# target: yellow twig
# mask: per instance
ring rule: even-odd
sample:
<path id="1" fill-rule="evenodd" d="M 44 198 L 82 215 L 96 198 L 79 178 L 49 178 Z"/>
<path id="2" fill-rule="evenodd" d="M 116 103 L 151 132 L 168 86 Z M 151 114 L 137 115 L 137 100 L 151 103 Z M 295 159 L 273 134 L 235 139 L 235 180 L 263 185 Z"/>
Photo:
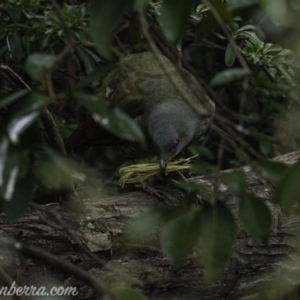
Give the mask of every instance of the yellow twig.
<path id="1" fill-rule="evenodd" d="M 151 163 L 149 164 L 139 164 L 127 166 L 120 169 L 121 178 L 119 179 L 119 183 L 123 188 L 125 184 L 141 182 L 145 181 L 148 178 L 155 175 L 160 174 L 160 169 L 158 163 Z M 184 159 L 179 159 L 169 163 L 165 173 L 167 174 L 171 172 L 176 171 L 190 170 L 192 166 L 190 161 L 198 155 L 192 157 Z"/>

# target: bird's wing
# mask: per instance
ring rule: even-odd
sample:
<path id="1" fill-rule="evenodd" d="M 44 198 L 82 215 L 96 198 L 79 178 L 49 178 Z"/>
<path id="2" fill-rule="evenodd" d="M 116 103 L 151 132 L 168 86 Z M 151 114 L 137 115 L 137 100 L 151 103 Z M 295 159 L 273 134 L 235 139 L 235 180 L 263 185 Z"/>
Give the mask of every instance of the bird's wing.
<path id="1" fill-rule="evenodd" d="M 123 111 L 136 120 L 137 124 L 140 125 L 141 118 L 144 114 L 143 97 L 139 92 L 139 87 L 146 76 L 139 76 L 137 69 L 141 67 L 141 59 L 143 59 L 143 55 L 137 57 L 129 56 L 117 64 L 117 65 L 107 76 L 103 81 L 98 96 L 107 103 L 109 107 L 120 107 Z M 77 127 L 66 141 L 65 145 L 67 152 L 82 155 L 92 146 L 111 146 L 123 144 L 125 141 L 111 133 L 99 124 L 89 115 L 88 115 L 86 120 Z"/>

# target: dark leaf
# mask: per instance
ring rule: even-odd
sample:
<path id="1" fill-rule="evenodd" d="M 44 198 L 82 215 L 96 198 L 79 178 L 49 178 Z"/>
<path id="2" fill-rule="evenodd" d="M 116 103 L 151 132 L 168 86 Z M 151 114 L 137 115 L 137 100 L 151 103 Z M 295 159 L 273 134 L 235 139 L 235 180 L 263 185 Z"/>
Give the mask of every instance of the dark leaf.
<path id="1" fill-rule="evenodd" d="M 270 180 L 274 180 L 277 181 L 281 179 L 289 168 L 288 166 L 282 163 L 273 161 L 259 161 L 261 162 L 257 162 L 252 165 L 252 169 L 258 173 L 263 177 Z"/>
<path id="2" fill-rule="evenodd" d="M 296 202 L 300 202 L 300 162 L 295 163 L 289 170 L 287 170 L 285 175 L 277 185 L 273 193 L 272 200 L 280 205 L 282 209 L 285 213 L 288 213 Z"/>
<path id="3" fill-rule="evenodd" d="M 247 9 L 249 9 L 249 6 L 257 5 L 258 0 L 233 0 L 235 1 L 230 1 L 230 3 L 228 3 L 230 10 Z"/>
<path id="4" fill-rule="evenodd" d="M 236 33 L 243 31 L 253 31 L 257 30 L 257 27 L 253 25 L 248 25 L 250 24 L 243 26 L 236 31 Z"/>
<path id="5" fill-rule="evenodd" d="M 8 105 L 21 98 L 28 93 L 28 90 L 21 90 L 17 92 L 16 92 L 1 100 L 0 101 L 0 108 L 2 108 Z"/>
<path id="6" fill-rule="evenodd" d="M 232 66 L 234 63 L 236 58 L 236 54 L 231 44 L 229 43 L 228 43 L 225 54 L 225 62 L 228 67 Z"/>
<path id="7" fill-rule="evenodd" d="M 79 79 L 81 80 L 77 83 L 76 88 L 79 89 L 80 89 L 88 85 L 89 83 L 94 82 L 101 82 L 102 79 L 111 71 L 114 66 L 113 62 L 108 64 L 104 65 L 99 69 L 94 70 L 93 73 L 89 74 L 86 76 L 82 78 Z"/>
<path id="8" fill-rule="evenodd" d="M 74 162 L 70 160 L 65 157 L 58 154 L 52 150 L 48 148 L 44 148 L 44 153 L 36 158 L 36 165 L 34 170 L 34 174 L 40 183 L 42 188 L 51 189 L 56 189 L 62 188 L 68 186 L 71 179 L 75 181 L 85 181 L 86 177 L 77 167 Z"/>
<path id="9" fill-rule="evenodd" d="M 176 184 L 179 188 L 182 188 L 191 192 L 198 192 L 202 190 L 203 190 L 203 186 L 194 182 L 190 181 L 185 182 L 181 181 Z"/>
<path id="10" fill-rule="evenodd" d="M 285 56 L 290 55 L 294 53 L 292 50 L 288 49 L 284 49 L 277 55 Z"/>
<path id="11" fill-rule="evenodd" d="M 14 29 L 11 36 L 9 38 L 9 45 L 13 60 L 19 60 L 23 58 L 24 54 L 24 50 L 22 44 L 20 35 L 18 30 L 16 29 Z"/>
<path id="12" fill-rule="evenodd" d="M 112 294 L 115 295 L 117 300 L 147 300 L 147 298 L 138 291 L 137 291 L 133 289 L 122 286 L 116 286 L 118 287 L 113 287 L 111 290 Z"/>
<path id="13" fill-rule="evenodd" d="M 22 100 L 22 103 L 17 103 L 19 104 L 17 108 L 15 108 L 15 113 L 11 117 L 8 123 L 7 128 L 8 134 L 11 141 L 16 144 L 19 142 L 19 137 L 29 126 L 33 124 L 33 123 L 39 115 L 45 106 L 50 103 L 50 99 L 44 95 L 35 93 L 30 93 L 26 98 Z"/>
<path id="14" fill-rule="evenodd" d="M 278 52 L 282 50 L 282 46 L 281 46 L 277 44 L 266 44 L 264 48 L 263 47 L 263 51 L 264 53 L 273 52 Z"/>
<path id="15" fill-rule="evenodd" d="M 128 233 L 128 237 L 130 240 L 134 240 L 145 239 L 152 233 L 163 220 L 163 216 L 164 212 L 161 209 L 157 208 L 153 209 L 149 212 L 139 217 L 135 220 L 133 222 L 130 226 Z"/>
<path id="16" fill-rule="evenodd" d="M 46 74 L 54 62 L 55 58 L 55 56 L 54 55 L 38 53 L 35 53 L 30 55 L 27 59 L 25 63 L 25 69 L 26 71 L 31 77 L 32 78 L 37 81 L 40 81 L 44 79 Z"/>
<path id="17" fill-rule="evenodd" d="M 111 46 L 113 29 L 118 23 L 122 15 L 126 13 L 131 6 L 132 2 L 131 0 L 121 0 L 123 1 L 115 0 L 106 1 L 102 0 L 92 0 L 90 7 L 90 29 L 92 37 L 98 49 L 102 55 L 106 58 L 111 59 Z"/>
<path id="18" fill-rule="evenodd" d="M 136 141 L 140 143 L 145 145 L 145 138 L 143 133 L 139 127 L 136 124 L 129 116 L 119 109 L 117 108 L 116 108 L 112 110 L 112 115 L 115 120 L 119 121 L 115 123 L 116 124 L 111 126 L 114 126 L 114 130 L 115 132 L 119 132 L 120 137 L 125 138 L 129 140 Z"/>
<path id="19" fill-rule="evenodd" d="M 219 27 L 219 25 L 217 21 L 210 12 L 207 12 L 204 16 L 200 23 L 199 21 L 196 30 L 196 34 L 197 40 L 201 40 L 206 34 L 213 31 Z"/>
<path id="20" fill-rule="evenodd" d="M 170 260 L 175 264 L 180 262 L 187 254 L 191 252 L 198 241 L 200 232 L 200 218 L 199 211 L 195 210 L 191 211 L 182 212 L 180 216 L 172 220 L 166 224 L 162 232 L 161 237 L 161 243 L 163 251 Z"/>
<path id="21" fill-rule="evenodd" d="M 29 203 L 32 199 L 32 197 L 34 189 L 34 182 L 30 176 L 28 176 L 18 181 L 15 187 L 12 197 L 9 201 L 5 200 L 3 201 L 3 205 L 7 216 L 10 221 L 14 221 L 20 217 L 24 213 L 27 208 Z"/>
<path id="22" fill-rule="evenodd" d="M 249 39 L 249 41 L 255 45 L 260 46 L 258 47 L 263 47 L 263 42 L 257 37 L 256 33 L 247 31 L 243 31 L 238 33 L 234 36 L 237 38 L 242 38 Z"/>
<path id="23" fill-rule="evenodd" d="M 15 148 L 11 145 L 6 137 L 2 136 L 0 143 L 0 194 L 2 199 L 3 197 L 6 201 L 11 200 L 14 192 L 20 168 L 20 158 L 19 154 Z"/>
<path id="24" fill-rule="evenodd" d="M 291 85 L 292 86 L 296 86 L 296 84 L 293 78 L 292 77 L 284 67 L 280 65 L 277 65 L 277 67 L 280 71 L 284 77 L 287 83 Z M 281 57 L 282 59 L 282 56 L 278 56 Z"/>
<path id="25" fill-rule="evenodd" d="M 127 139 L 132 141 L 136 141 L 142 144 L 145 144 L 145 139 L 142 131 L 132 119 L 126 114 L 117 108 L 113 109 L 108 109 L 104 102 L 99 97 L 91 95 L 80 93 L 75 93 L 74 95 L 77 100 L 91 112 L 93 119 L 105 128 L 120 138 Z"/>
<path id="26" fill-rule="evenodd" d="M 211 85 L 214 86 L 226 84 L 231 82 L 237 80 L 241 79 L 251 74 L 249 71 L 243 69 L 237 68 L 231 68 L 233 69 L 228 69 L 221 72 L 216 75 L 211 81 Z"/>
<path id="27" fill-rule="evenodd" d="M 90 74 L 94 72 L 96 70 L 96 66 L 94 61 L 93 60 L 86 51 L 87 50 L 83 47 L 80 46 L 76 47 L 76 51 L 80 59 L 84 64 L 86 72 L 86 74 Z"/>
<path id="28" fill-rule="evenodd" d="M 22 21 L 23 14 L 21 9 L 19 7 L 9 8 L 9 6 L 6 10 L 9 15 L 15 24 L 16 23 L 21 23 Z"/>
<path id="29" fill-rule="evenodd" d="M 266 10 L 268 14 L 275 23 L 282 23 L 286 22 L 287 14 L 287 12 L 286 1 L 282 0 L 271 1 L 263 0 L 258 0 L 258 3 L 262 5 L 265 10 Z"/>
<path id="30" fill-rule="evenodd" d="M 260 150 L 262 154 L 266 155 L 270 154 L 270 153 L 272 150 L 272 144 L 268 141 L 264 140 L 260 140 L 259 142 Z"/>
<path id="31" fill-rule="evenodd" d="M 253 236 L 262 238 L 268 236 L 270 232 L 272 225 L 272 217 L 270 211 L 265 202 L 261 200 L 250 194 L 246 194 L 241 200 L 240 205 L 240 217 L 246 230 Z"/>
<path id="32" fill-rule="evenodd" d="M 206 275 L 208 280 L 214 279 L 218 271 L 224 268 L 230 257 L 235 237 L 235 226 L 233 217 L 230 211 L 223 203 L 218 201 L 214 206 L 208 205 L 204 206 L 201 212 L 201 242 L 203 258 L 206 268 Z"/>
<path id="33" fill-rule="evenodd" d="M 230 11 L 229 11 L 227 6 L 222 3 L 222 1 L 216 0 L 209 0 L 210 4 L 211 3 L 218 14 L 222 19 L 225 23 L 230 25 L 233 26 L 234 21 Z"/>
<path id="34" fill-rule="evenodd" d="M 278 55 L 271 57 L 267 60 L 266 60 L 268 64 L 276 65 L 285 63 L 286 61 L 284 57 L 278 54 Z M 289 74 L 288 76 L 290 76 Z"/>
<path id="35" fill-rule="evenodd" d="M 190 14 L 192 9 L 193 1 L 191 0 L 164 0 L 161 4 L 161 6 L 157 15 L 158 19 L 167 38 L 174 44 L 178 43 L 181 37 L 183 32 L 186 28 Z"/>
<path id="36" fill-rule="evenodd" d="M 150 0 L 135 0 L 135 5 L 138 9 L 140 6 L 147 6 L 149 4 Z"/>
<path id="37" fill-rule="evenodd" d="M 247 184 L 246 179 L 244 172 L 240 171 L 234 171 L 230 172 L 223 172 L 221 175 L 221 179 L 225 185 L 227 185 L 230 190 L 240 195 L 244 193 L 246 189 Z"/>

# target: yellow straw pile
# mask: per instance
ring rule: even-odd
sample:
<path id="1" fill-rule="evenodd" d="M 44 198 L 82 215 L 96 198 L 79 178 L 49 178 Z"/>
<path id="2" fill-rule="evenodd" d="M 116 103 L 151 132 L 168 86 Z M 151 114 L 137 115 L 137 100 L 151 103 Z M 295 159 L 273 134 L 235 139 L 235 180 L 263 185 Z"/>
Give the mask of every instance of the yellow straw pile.
<path id="1" fill-rule="evenodd" d="M 147 164 L 139 164 L 127 166 L 120 169 L 120 173 L 121 177 L 119 180 L 119 185 L 123 187 L 126 184 L 141 182 L 145 181 L 148 178 L 154 175 L 160 174 L 160 169 L 158 163 L 149 163 Z M 168 163 L 167 168 L 165 173 L 167 174 L 171 172 L 176 171 L 190 170 L 192 165 L 190 164 L 191 160 L 198 155 L 192 157 L 184 159 L 179 159 L 172 162 Z"/>

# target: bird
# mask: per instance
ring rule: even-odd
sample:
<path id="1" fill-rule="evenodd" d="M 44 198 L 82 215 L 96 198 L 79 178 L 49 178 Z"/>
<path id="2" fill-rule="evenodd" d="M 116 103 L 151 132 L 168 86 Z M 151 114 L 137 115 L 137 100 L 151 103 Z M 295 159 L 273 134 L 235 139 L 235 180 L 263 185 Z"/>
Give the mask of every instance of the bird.
<path id="1" fill-rule="evenodd" d="M 131 54 L 120 60 L 103 81 L 98 96 L 102 99 L 111 107 L 118 107 L 130 116 L 142 130 L 147 142 L 147 146 L 143 147 L 136 142 L 129 141 L 116 136 L 94 120 L 91 114 L 77 127 L 67 140 L 65 144 L 68 153 L 83 155 L 89 148 L 97 146 L 111 146 L 117 157 L 123 161 L 144 158 L 157 155 L 160 171 L 164 173 L 169 162 L 173 160 L 184 148 L 200 140 L 210 126 L 212 117 L 211 113 L 215 108 L 214 102 L 207 96 L 210 113 L 206 108 L 201 97 L 196 97 L 189 87 L 183 80 L 177 68 L 168 58 L 160 54 L 168 73 L 176 80 L 176 84 L 183 88 L 201 113 L 200 114 L 186 102 L 166 76 L 155 56 L 152 52 L 144 52 L 135 54 Z"/>

